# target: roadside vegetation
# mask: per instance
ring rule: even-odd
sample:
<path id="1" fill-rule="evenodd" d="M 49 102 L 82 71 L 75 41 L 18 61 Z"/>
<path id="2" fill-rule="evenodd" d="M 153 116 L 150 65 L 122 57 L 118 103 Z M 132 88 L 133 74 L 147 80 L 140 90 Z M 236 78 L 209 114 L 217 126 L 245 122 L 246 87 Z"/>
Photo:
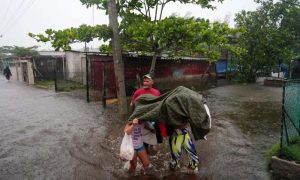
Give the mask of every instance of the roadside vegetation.
<path id="1" fill-rule="evenodd" d="M 82 83 L 70 80 L 59 80 L 57 83 L 57 91 L 69 92 L 71 91 L 83 89 L 85 88 L 85 85 L 82 85 Z"/>
<path id="2" fill-rule="evenodd" d="M 268 167 L 270 167 L 271 160 L 272 156 L 277 156 L 284 159 L 292 161 L 294 161 L 299 164 L 300 164 L 300 136 L 296 137 L 297 138 L 292 139 L 289 146 L 283 146 L 282 148 L 282 152 L 280 152 L 280 143 L 277 143 L 274 145 L 267 151 L 266 156 Z"/>
<path id="3" fill-rule="evenodd" d="M 85 85 L 81 85 L 83 84 L 75 81 L 69 80 L 60 80 L 58 81 L 57 82 L 57 91 L 66 92 L 68 92 L 76 90 L 84 89 L 85 87 Z M 35 85 L 39 87 L 48 88 L 54 88 L 55 84 L 54 80 L 43 80 L 35 82 Z"/>
<path id="4" fill-rule="evenodd" d="M 54 86 L 54 80 L 39 80 L 41 81 L 36 81 L 35 84 L 35 86 L 46 88 L 48 88 L 52 86 Z"/>

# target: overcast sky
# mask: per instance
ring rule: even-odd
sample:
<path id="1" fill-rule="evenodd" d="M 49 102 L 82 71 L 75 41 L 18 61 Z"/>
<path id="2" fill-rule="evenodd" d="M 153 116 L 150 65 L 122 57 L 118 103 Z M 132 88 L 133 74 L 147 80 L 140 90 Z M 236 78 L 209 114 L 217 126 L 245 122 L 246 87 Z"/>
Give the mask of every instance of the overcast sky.
<path id="1" fill-rule="evenodd" d="M 12 46 L 14 45 L 27 47 L 37 45 L 41 47 L 38 49 L 49 50 L 53 50 L 50 44 L 40 43 L 37 42 L 28 36 L 28 32 L 31 32 L 35 34 L 42 33 L 48 28 L 57 30 L 72 27 L 77 27 L 82 24 L 87 24 L 91 25 L 96 24 L 108 24 L 108 18 L 103 11 L 91 8 L 87 9 L 84 5 L 81 4 L 80 0 L 0 0 L 0 46 L 8 45 Z M 223 4 L 217 3 L 215 4 L 217 8 L 215 11 L 202 9 L 198 6 L 192 5 L 187 5 L 171 4 L 166 7 L 165 16 L 168 16 L 175 13 L 180 16 L 192 16 L 205 18 L 214 21 L 224 21 L 225 19 L 229 20 L 231 26 L 234 26 L 234 15 L 242 10 L 255 10 L 258 5 L 251 0 L 224 0 Z M 100 46 L 100 42 L 94 41 L 89 44 L 89 47 L 96 47 Z M 76 44 L 71 46 L 75 49 L 83 47 L 83 44 Z"/>

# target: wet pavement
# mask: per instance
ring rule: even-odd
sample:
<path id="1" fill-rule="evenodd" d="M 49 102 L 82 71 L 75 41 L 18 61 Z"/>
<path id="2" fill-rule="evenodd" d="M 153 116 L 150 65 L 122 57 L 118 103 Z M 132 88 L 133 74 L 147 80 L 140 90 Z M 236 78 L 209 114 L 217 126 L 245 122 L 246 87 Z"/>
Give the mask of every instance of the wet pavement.
<path id="1" fill-rule="evenodd" d="M 282 88 L 263 87 L 260 83 L 249 85 L 231 85 L 214 88 L 204 92 L 213 118 L 213 129 L 208 135 L 208 140 L 195 142 L 200 160 L 199 172 L 195 174 L 189 174 L 184 170 L 173 172 L 168 169 L 168 162 L 170 158 L 168 146 L 166 142 L 155 147 L 155 154 L 150 157 L 152 167 L 146 175 L 138 173 L 132 176 L 128 175 L 124 169 L 124 162 L 118 159 L 119 148 L 123 134 L 124 123 L 118 119 L 115 105 L 108 105 L 107 109 L 103 110 L 101 104 L 97 102 L 86 103 L 84 99 L 69 93 L 55 93 L 51 91 L 36 88 L 14 81 L 8 82 L 0 76 L 0 179 L 271 179 L 265 164 L 264 153 L 271 145 L 279 140 L 280 132 L 281 98 Z"/>

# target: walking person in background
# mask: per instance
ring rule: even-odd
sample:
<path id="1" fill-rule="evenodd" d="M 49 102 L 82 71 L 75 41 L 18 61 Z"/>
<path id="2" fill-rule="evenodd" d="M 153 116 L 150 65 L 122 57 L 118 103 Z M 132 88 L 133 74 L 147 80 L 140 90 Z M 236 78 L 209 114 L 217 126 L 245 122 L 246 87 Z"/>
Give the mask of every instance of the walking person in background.
<path id="1" fill-rule="evenodd" d="M 7 80 L 10 80 L 10 78 L 12 75 L 12 74 L 10 70 L 9 66 L 6 66 L 3 72 L 3 73 Z"/>

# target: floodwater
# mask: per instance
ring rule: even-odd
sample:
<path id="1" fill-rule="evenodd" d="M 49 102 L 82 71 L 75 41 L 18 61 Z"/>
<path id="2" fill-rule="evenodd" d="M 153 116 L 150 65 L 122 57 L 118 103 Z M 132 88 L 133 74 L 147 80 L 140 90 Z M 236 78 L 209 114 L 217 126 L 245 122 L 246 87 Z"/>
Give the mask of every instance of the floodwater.
<path id="1" fill-rule="evenodd" d="M 170 156 L 167 142 L 154 147 L 154 152 L 150 158 L 152 166 L 146 174 L 138 172 L 134 175 L 128 175 L 124 168 L 124 163 L 118 157 L 119 149 L 123 134 L 123 129 L 125 122 L 120 121 L 117 117 L 116 105 L 109 105 L 104 111 L 100 103 L 96 102 L 86 103 L 83 97 L 74 96 L 70 93 L 58 93 L 25 85 L 14 81 L 8 82 L 1 76 L 0 79 L 0 179 L 206 179 L 271 179 L 265 164 L 264 153 L 274 143 L 279 141 L 280 131 L 281 99 L 282 88 L 264 87 L 260 83 L 249 85 L 230 85 L 218 87 L 202 92 L 206 97 L 211 111 L 213 122 L 213 128 L 207 136 L 208 140 L 195 142 L 200 161 L 199 171 L 195 174 L 188 174 L 183 167 L 180 171 L 173 172 L 168 169 L 168 163 Z M 186 158 L 183 157 L 182 165 L 186 165 Z"/>

